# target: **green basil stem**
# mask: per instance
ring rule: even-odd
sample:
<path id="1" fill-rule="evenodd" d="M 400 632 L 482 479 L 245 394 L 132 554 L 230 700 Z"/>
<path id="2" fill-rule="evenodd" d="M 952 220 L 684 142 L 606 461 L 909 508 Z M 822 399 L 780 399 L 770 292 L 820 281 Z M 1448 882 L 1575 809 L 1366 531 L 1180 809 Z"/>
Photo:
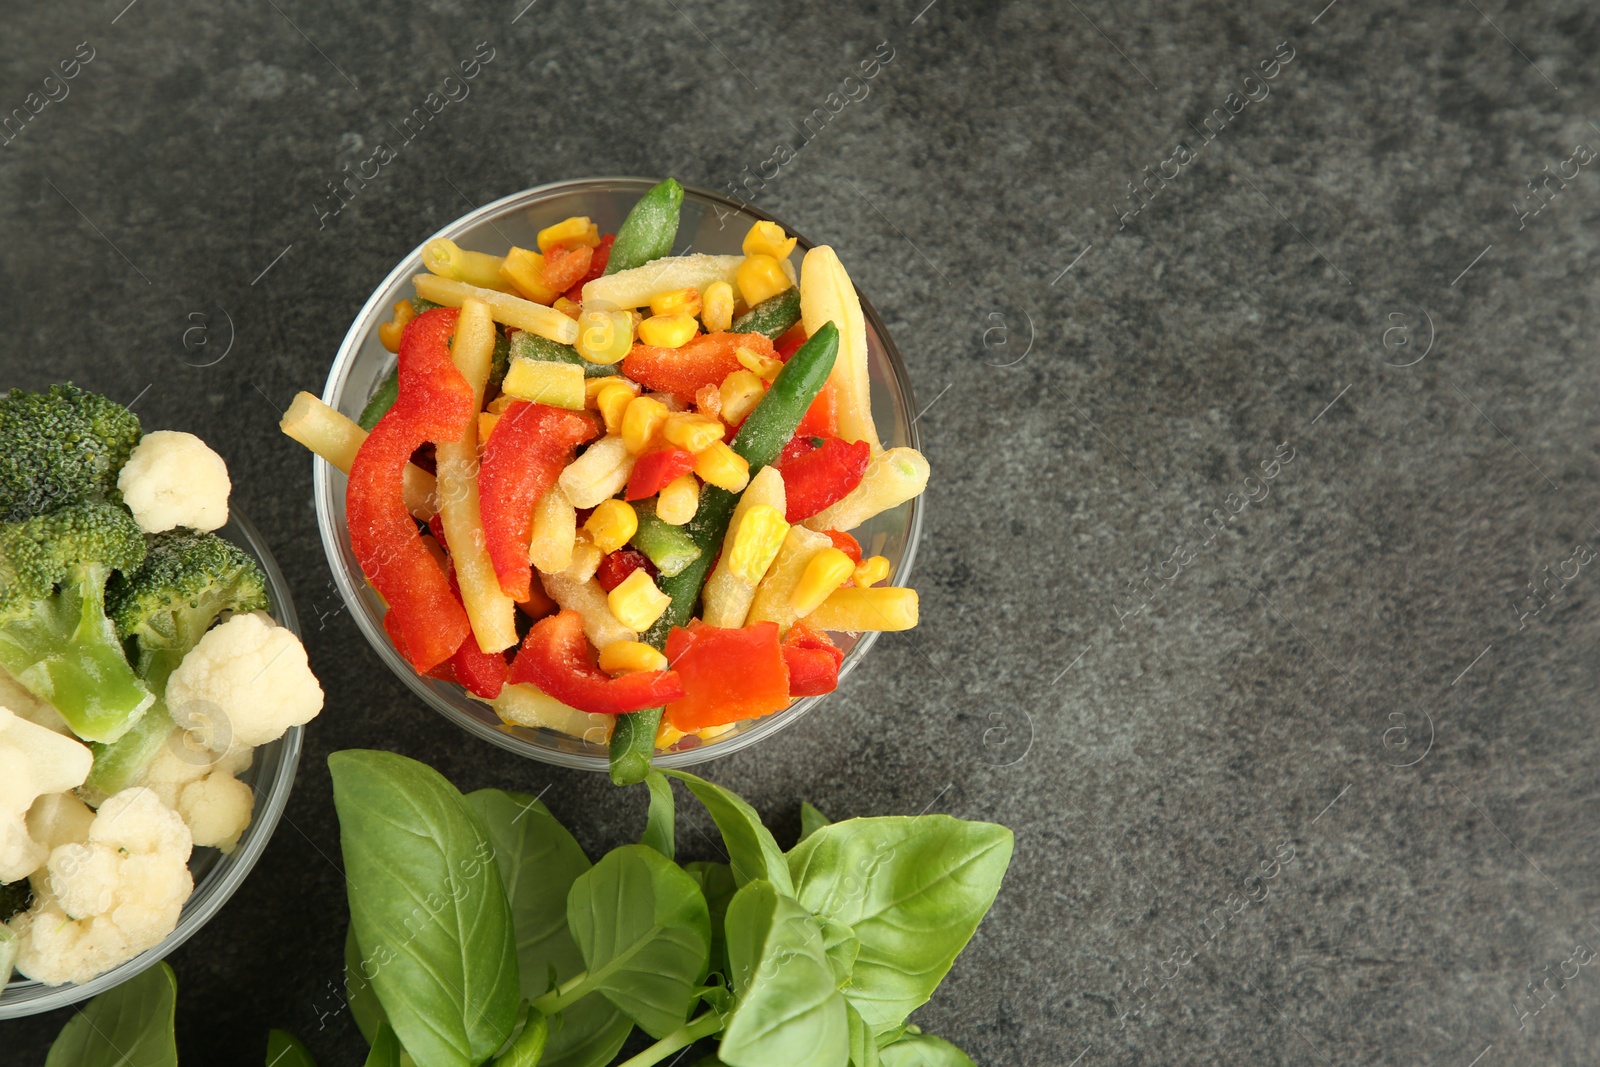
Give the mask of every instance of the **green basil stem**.
<path id="1" fill-rule="evenodd" d="M 648 1067 L 691 1045 L 696 1041 L 720 1032 L 725 1026 L 724 1016 L 713 1010 L 706 1013 L 667 1035 L 641 1052 L 622 1063 L 619 1067 Z"/>
<path id="2" fill-rule="evenodd" d="M 751 476 L 776 460 L 826 381 L 836 359 L 839 337 L 835 324 L 825 323 L 788 361 L 755 409 L 746 417 L 730 447 L 748 462 Z M 662 576 L 657 585 L 672 601 L 657 621 L 641 639 L 661 650 L 673 627 L 687 624 L 726 532 L 739 496 L 708 484 L 703 488 L 696 514 L 682 529 L 700 550 L 700 555 L 672 577 Z M 641 783 L 649 772 L 663 708 L 654 708 L 617 716 L 610 743 L 610 776 L 616 785 Z"/>
<path id="3" fill-rule="evenodd" d="M 564 1010 L 590 993 L 604 976 L 584 970 L 572 978 L 532 1001 L 532 1007 L 543 1015 L 552 1016 Z"/>

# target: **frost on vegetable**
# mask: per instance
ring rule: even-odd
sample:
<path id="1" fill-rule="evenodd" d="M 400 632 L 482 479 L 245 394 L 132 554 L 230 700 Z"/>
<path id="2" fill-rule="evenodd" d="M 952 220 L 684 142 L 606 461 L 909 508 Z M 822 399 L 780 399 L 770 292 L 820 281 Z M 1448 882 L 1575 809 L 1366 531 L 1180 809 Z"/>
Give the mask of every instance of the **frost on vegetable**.
<path id="1" fill-rule="evenodd" d="M 196 435 L 175 431 L 157 431 L 144 435 L 117 476 L 117 485 L 129 510 L 146 533 L 160 533 L 180 526 L 202 531 L 216 530 L 227 523 L 231 484 L 225 462 Z"/>

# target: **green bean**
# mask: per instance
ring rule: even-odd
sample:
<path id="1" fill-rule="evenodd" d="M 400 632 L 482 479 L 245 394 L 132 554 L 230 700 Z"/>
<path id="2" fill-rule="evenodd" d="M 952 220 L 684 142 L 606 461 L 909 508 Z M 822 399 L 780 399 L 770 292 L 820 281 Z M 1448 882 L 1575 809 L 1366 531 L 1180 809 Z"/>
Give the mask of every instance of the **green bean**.
<path id="1" fill-rule="evenodd" d="M 639 266 L 668 254 L 676 236 L 684 192 L 677 180 L 669 177 L 645 193 L 630 211 L 617 233 L 604 274 L 608 275 Z"/>
<path id="2" fill-rule="evenodd" d="M 398 368 L 396 367 L 378 386 L 358 417 L 357 422 L 362 428 L 370 433 L 382 417 L 392 406 L 398 397 Z"/>
<path id="3" fill-rule="evenodd" d="M 786 290 L 757 304 L 731 324 L 731 333 L 760 333 L 775 341 L 801 320 L 800 292 L 797 286 Z"/>

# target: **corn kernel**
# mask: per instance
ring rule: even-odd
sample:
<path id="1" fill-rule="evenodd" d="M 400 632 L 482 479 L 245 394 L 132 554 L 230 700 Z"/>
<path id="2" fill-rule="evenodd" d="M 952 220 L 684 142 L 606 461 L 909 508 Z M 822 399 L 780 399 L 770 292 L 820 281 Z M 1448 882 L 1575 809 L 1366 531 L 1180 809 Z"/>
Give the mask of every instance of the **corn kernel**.
<path id="1" fill-rule="evenodd" d="M 655 749 L 660 750 L 665 750 L 670 748 L 689 734 L 672 726 L 663 716 L 655 741 Z"/>
<path id="2" fill-rule="evenodd" d="M 736 278 L 741 296 L 748 305 L 753 306 L 792 287 L 792 283 L 782 269 L 777 259 L 767 254 L 747 255 L 737 270 Z"/>
<path id="3" fill-rule="evenodd" d="M 600 669 L 611 675 L 636 671 L 658 671 L 668 669 L 668 660 L 662 652 L 643 642 L 622 640 L 612 642 L 600 650 L 598 660 Z"/>
<path id="4" fill-rule="evenodd" d="M 513 359 L 501 387 L 506 394 L 532 402 L 574 410 L 582 410 L 584 406 L 584 381 L 582 368 L 570 363 L 519 358 Z"/>
<path id="5" fill-rule="evenodd" d="M 594 395 L 595 405 L 603 417 L 607 432 L 614 434 L 621 433 L 625 413 L 628 407 L 636 397 L 636 392 L 625 383 L 608 378 L 596 379 L 601 383 Z"/>
<path id="6" fill-rule="evenodd" d="M 638 528 L 637 515 L 632 505 L 622 500 L 612 498 L 602 501 L 592 512 L 582 527 L 590 536 L 596 548 L 608 554 L 621 548 L 634 536 Z"/>
<path id="7" fill-rule="evenodd" d="M 537 244 L 541 252 L 547 253 L 556 246 L 573 247 L 583 245 L 593 248 L 599 245 L 600 237 L 597 225 L 587 216 L 574 216 L 542 229 L 537 233 Z"/>
<path id="8" fill-rule="evenodd" d="M 722 442 L 718 442 L 696 455 L 693 471 L 705 482 L 734 493 L 741 492 L 748 485 L 750 476 L 748 461 Z"/>
<path id="9" fill-rule="evenodd" d="M 525 249 L 513 247 L 507 254 L 499 270 L 500 277 L 523 297 L 540 304 L 549 305 L 560 295 L 560 291 L 554 289 L 545 281 L 543 273 L 544 258 L 539 254 Z"/>
<path id="10" fill-rule="evenodd" d="M 689 287 L 658 294 L 650 299 L 649 306 L 651 313 L 655 315 L 686 314 L 690 316 L 698 316 L 702 309 L 702 297 L 698 288 Z"/>
<path id="11" fill-rule="evenodd" d="M 856 563 L 840 549 L 830 547 L 820 551 L 808 562 L 800 581 L 791 595 L 791 606 L 798 616 L 803 617 L 816 609 L 836 590 L 852 577 Z"/>
<path id="12" fill-rule="evenodd" d="M 725 429 L 719 419 L 703 415 L 681 412 L 670 414 L 661 432 L 668 442 L 693 454 L 697 454 L 714 444 L 723 440 Z"/>
<path id="13" fill-rule="evenodd" d="M 880 555 L 867 558 L 855 567 L 852 579 L 853 584 L 860 588 L 867 588 L 887 579 L 891 569 L 890 564 L 886 557 Z"/>
<path id="14" fill-rule="evenodd" d="M 634 571 L 608 594 L 608 603 L 613 615 L 625 626 L 636 631 L 644 632 L 659 619 L 671 602 L 671 598 L 660 591 L 648 573 L 642 568 Z"/>
<path id="15" fill-rule="evenodd" d="M 699 500 L 699 483 L 691 472 L 675 479 L 659 491 L 656 506 L 656 516 L 669 525 L 681 526 L 690 521 L 697 511 Z"/>
<path id="16" fill-rule="evenodd" d="M 798 238 L 787 236 L 782 226 L 774 222 L 763 221 L 755 223 L 747 233 L 743 241 L 742 249 L 746 255 L 765 254 L 779 261 L 786 259 L 793 252 Z"/>
<path id="17" fill-rule="evenodd" d="M 790 528 L 783 513 L 776 508 L 765 504 L 754 504 L 747 509 L 735 530 L 728 561 L 729 571 L 752 587 L 760 582 L 781 548 Z"/>
<path id="18" fill-rule="evenodd" d="M 518 402 L 518 398 L 502 391 L 495 399 L 486 405 L 485 411 L 495 414 L 504 414 L 512 404 Z"/>
<path id="19" fill-rule="evenodd" d="M 665 423 L 669 414 L 668 409 L 660 401 L 650 397 L 638 397 L 630 400 L 623 414 L 620 432 L 629 453 L 642 454 Z"/>
<path id="20" fill-rule="evenodd" d="M 578 318 L 578 337 L 575 346 L 580 356 L 592 363 L 610 365 L 620 362 L 631 350 L 633 339 L 633 319 L 628 312 L 615 309 L 601 308 L 584 308 Z"/>
<path id="21" fill-rule="evenodd" d="M 757 405 L 765 394 L 766 385 L 757 374 L 749 370 L 734 371 L 726 377 L 720 386 L 721 419 L 729 425 L 738 425 Z"/>
<path id="22" fill-rule="evenodd" d="M 703 296 L 701 318 L 706 331 L 711 333 L 725 331 L 732 327 L 734 300 L 732 286 L 724 281 L 717 281 L 707 287 Z"/>
<path id="23" fill-rule="evenodd" d="M 696 409 L 704 416 L 719 420 L 722 409 L 719 386 L 707 384 L 697 389 L 695 396 Z"/>
<path id="24" fill-rule="evenodd" d="M 740 364 L 757 375 L 764 381 L 769 383 L 775 380 L 784 367 L 783 362 L 762 355 L 748 348 L 741 346 L 736 349 L 736 357 Z"/>
<path id="25" fill-rule="evenodd" d="M 639 322 L 638 333 L 642 344 L 672 349 L 679 348 L 688 343 L 698 332 L 698 321 L 690 314 L 655 314 Z"/>
<path id="26" fill-rule="evenodd" d="M 393 318 L 388 322 L 381 324 L 378 331 L 380 342 L 389 352 L 398 352 L 401 338 L 406 325 L 415 318 L 417 313 L 413 304 L 408 300 L 401 300 L 395 304 Z"/>
<path id="27" fill-rule="evenodd" d="M 582 310 L 581 303 L 570 300 L 563 296 L 556 299 L 552 305 L 554 309 L 575 320 L 579 318 Z"/>
<path id="28" fill-rule="evenodd" d="M 477 435 L 480 446 L 489 439 L 495 426 L 502 416 L 500 414 L 486 411 L 479 413 L 477 417 Z"/>

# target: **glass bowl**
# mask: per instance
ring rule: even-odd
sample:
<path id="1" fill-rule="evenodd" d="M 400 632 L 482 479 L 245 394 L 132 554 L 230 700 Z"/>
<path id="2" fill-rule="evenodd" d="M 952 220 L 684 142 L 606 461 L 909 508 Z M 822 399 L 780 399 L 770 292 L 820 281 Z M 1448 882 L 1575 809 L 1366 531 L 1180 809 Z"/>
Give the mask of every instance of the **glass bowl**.
<path id="1" fill-rule="evenodd" d="M 314 461 L 315 506 L 322 539 L 335 582 L 357 624 L 385 664 L 431 707 L 470 733 L 523 756 L 568 767 L 598 771 L 608 770 L 608 750 L 605 741 L 575 737 L 545 727 L 533 728 L 504 724 L 488 704 L 470 697 L 460 686 L 419 675 L 394 648 L 382 626 L 383 602 L 366 581 L 350 548 L 345 517 L 346 477 L 321 458 Z M 589 216 L 603 232 L 615 232 L 636 200 L 658 180 L 620 177 L 572 180 L 540 186 L 491 202 L 448 225 L 432 236 L 449 238 L 468 249 L 503 255 L 511 246 L 535 248 L 537 231 L 570 216 Z M 412 276 L 424 272 L 420 245 L 387 276 L 358 314 L 335 357 L 322 400 L 354 419 L 396 361 L 377 339 L 377 327 L 389 319 L 395 302 L 413 296 Z M 912 389 L 907 370 L 877 313 L 863 295 L 861 302 L 866 323 L 873 414 L 885 446 L 919 446 Z M 745 231 L 756 221 L 779 221 L 753 208 L 698 189 L 686 188 L 674 253 L 738 254 Z M 797 721 L 825 698 L 807 697 L 772 715 L 742 723 L 708 742 L 692 735 L 654 759 L 658 767 L 686 767 L 741 750 Z M 919 498 L 877 516 L 854 531 L 867 555 L 884 555 L 891 563 L 891 584 L 906 585 L 923 521 Z M 878 634 L 832 635 L 845 653 L 840 680 L 862 660 Z M 799 237 L 795 263 L 814 244 L 785 225 L 788 234 Z"/>
<path id="2" fill-rule="evenodd" d="M 15 976 L 0 994 L 0 1020 L 32 1015 L 71 1005 L 120 984 L 157 963 L 200 930 L 239 888 L 267 846 L 286 804 L 294 782 L 300 754 L 302 727 L 296 726 L 278 740 L 256 748 L 251 767 L 238 777 L 253 788 L 256 799 L 252 819 L 231 856 L 212 848 L 196 848 L 190 862 L 196 888 L 184 906 L 175 930 L 156 946 L 88 982 L 55 986 Z M 215 532 L 248 552 L 262 566 L 276 622 L 300 636 L 300 630 L 287 583 L 258 529 L 234 509 L 227 525 Z"/>

